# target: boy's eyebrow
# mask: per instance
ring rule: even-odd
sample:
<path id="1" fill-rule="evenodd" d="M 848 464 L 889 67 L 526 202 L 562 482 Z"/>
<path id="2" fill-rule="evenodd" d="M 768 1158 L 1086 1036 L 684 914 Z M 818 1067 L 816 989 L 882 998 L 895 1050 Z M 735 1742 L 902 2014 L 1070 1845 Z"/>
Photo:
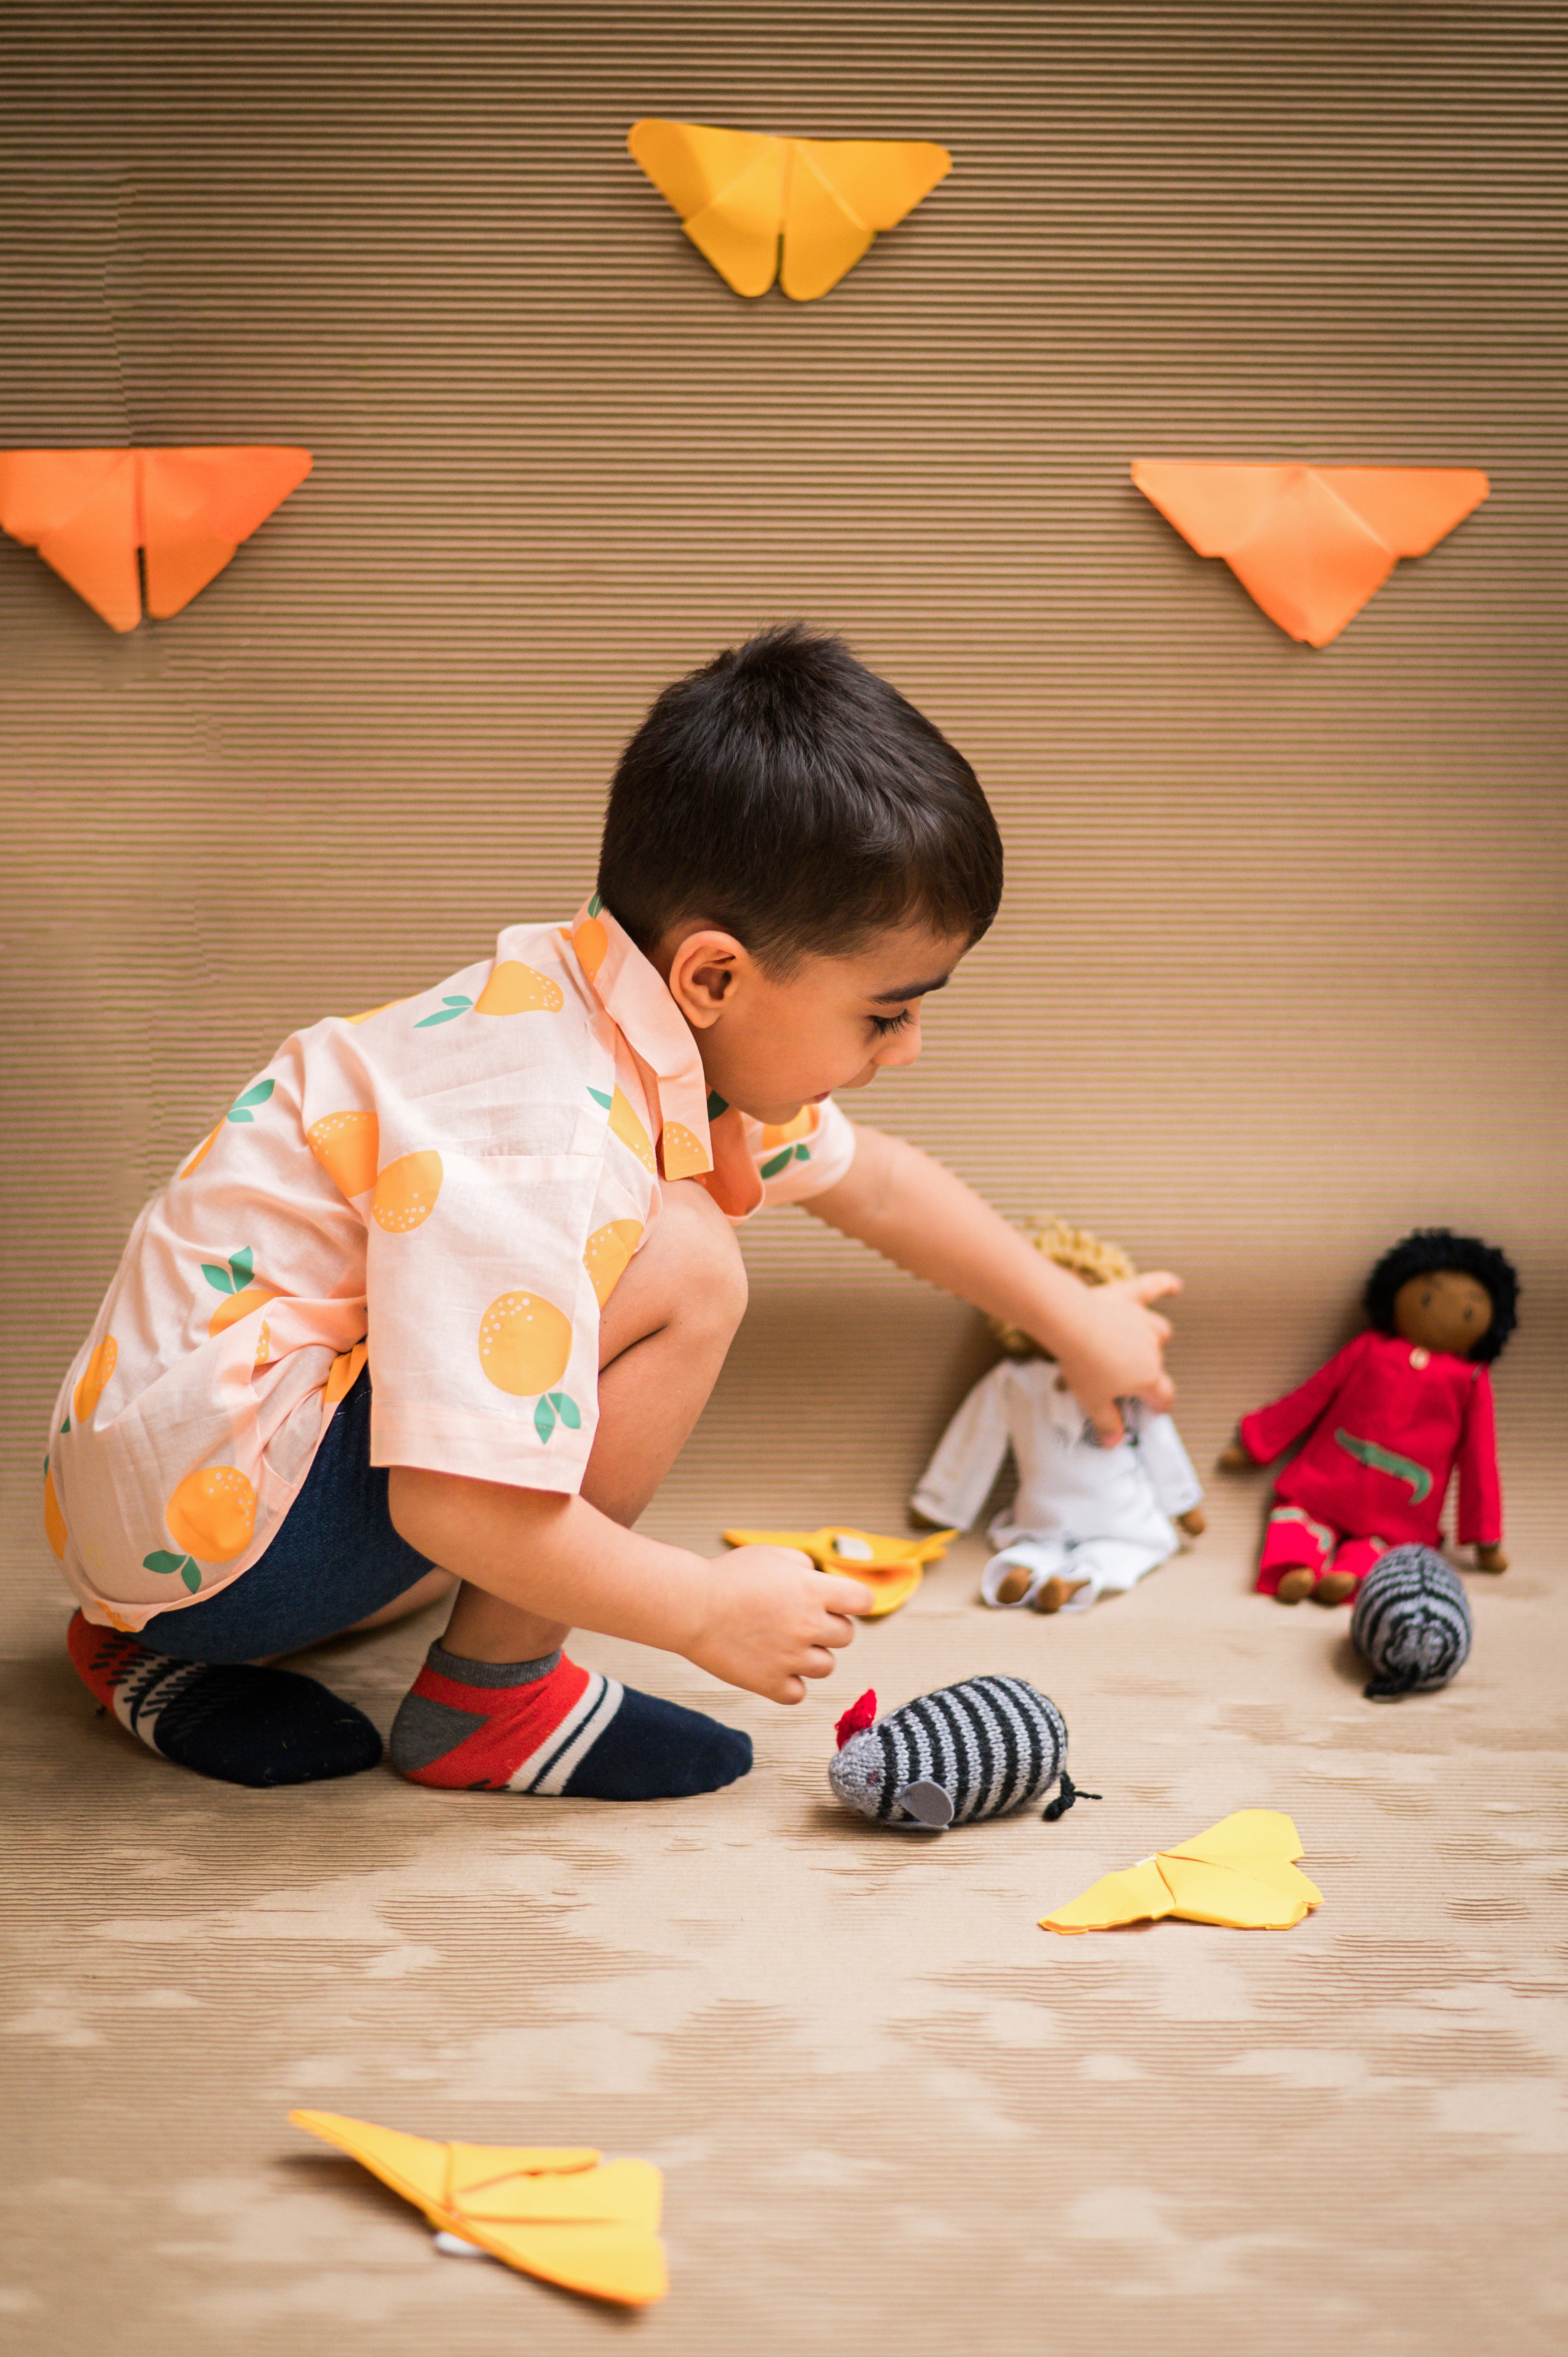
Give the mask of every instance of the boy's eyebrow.
<path id="1" fill-rule="evenodd" d="M 934 979 L 918 982 L 911 985 L 868 995 L 875 1004 L 892 1004 L 924 996 L 945 987 L 950 977 L 945 974 Z"/>

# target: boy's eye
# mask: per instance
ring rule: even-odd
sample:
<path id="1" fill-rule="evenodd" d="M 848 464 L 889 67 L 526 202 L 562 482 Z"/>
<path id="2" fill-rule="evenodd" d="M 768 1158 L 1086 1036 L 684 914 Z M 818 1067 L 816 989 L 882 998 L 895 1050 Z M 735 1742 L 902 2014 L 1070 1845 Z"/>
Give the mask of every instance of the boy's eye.
<path id="1" fill-rule="evenodd" d="M 879 1037 L 886 1037 L 895 1034 L 908 1027 L 912 1019 L 912 1010 L 907 1006 L 896 1016 L 890 1017 L 871 1016 L 869 1019 L 874 1031 Z"/>

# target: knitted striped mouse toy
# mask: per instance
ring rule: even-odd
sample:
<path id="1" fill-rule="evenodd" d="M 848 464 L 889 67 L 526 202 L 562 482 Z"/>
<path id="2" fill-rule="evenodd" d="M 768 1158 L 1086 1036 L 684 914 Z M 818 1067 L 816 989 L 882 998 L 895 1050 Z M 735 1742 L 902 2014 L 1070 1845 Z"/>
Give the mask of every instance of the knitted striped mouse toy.
<path id="1" fill-rule="evenodd" d="M 1361 1583 L 1349 1630 L 1353 1644 L 1364 1655 L 1374 1674 L 1363 1691 L 1367 1699 L 1390 1700 L 1412 1693 L 1435 1691 L 1451 1681 L 1467 1658 L 1472 1642 L 1472 1623 L 1466 1590 L 1448 1563 L 1432 1548 L 1413 1544 L 1387 1551 Z"/>
<path id="2" fill-rule="evenodd" d="M 1007 1813 L 1034 1803 L 1059 1781 L 1058 1795 L 1042 1813 L 1050 1820 L 1060 1816 L 1078 1796 L 1067 1772 L 1068 1734 L 1056 1705 L 1027 1683 L 1009 1675 L 985 1675 L 933 1692 L 878 1719 L 875 1694 L 869 1690 L 837 1721 L 838 1749 L 828 1772 L 837 1798 L 861 1815 L 904 1829 L 943 1830 L 947 1825 Z"/>

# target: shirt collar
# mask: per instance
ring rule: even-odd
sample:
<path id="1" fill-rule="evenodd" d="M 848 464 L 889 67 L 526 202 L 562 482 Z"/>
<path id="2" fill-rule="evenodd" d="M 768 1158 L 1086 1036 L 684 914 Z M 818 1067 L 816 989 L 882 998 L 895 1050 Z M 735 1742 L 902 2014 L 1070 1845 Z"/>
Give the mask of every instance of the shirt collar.
<path id="1" fill-rule="evenodd" d="M 696 1039 L 655 968 L 595 893 L 580 909 L 568 931 L 575 955 L 600 1004 L 657 1083 L 657 1165 L 666 1179 L 699 1177 L 730 1217 L 744 1217 L 761 1199 L 762 1186 L 742 1133 L 741 1116 L 708 1090 Z"/>

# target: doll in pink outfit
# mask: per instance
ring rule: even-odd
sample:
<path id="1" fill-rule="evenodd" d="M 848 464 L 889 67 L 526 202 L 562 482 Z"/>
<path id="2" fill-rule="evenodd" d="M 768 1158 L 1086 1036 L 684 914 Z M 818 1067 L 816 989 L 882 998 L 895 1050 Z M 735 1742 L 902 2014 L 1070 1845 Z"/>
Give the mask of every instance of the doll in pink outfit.
<path id="1" fill-rule="evenodd" d="M 1475 1545 L 1481 1570 L 1505 1571 L 1490 1367 L 1516 1325 L 1518 1281 L 1504 1254 L 1478 1240 L 1432 1228 L 1412 1232 L 1380 1259 L 1369 1280 L 1364 1302 L 1371 1325 L 1294 1392 L 1243 1417 L 1219 1464 L 1229 1471 L 1271 1463 L 1305 1434 L 1306 1441 L 1278 1477 L 1258 1575 L 1257 1588 L 1290 1605 L 1307 1598 L 1327 1606 L 1348 1601 L 1380 1555 L 1396 1544 L 1442 1545 L 1444 1504 L 1457 1472 L 1456 1544 Z"/>

